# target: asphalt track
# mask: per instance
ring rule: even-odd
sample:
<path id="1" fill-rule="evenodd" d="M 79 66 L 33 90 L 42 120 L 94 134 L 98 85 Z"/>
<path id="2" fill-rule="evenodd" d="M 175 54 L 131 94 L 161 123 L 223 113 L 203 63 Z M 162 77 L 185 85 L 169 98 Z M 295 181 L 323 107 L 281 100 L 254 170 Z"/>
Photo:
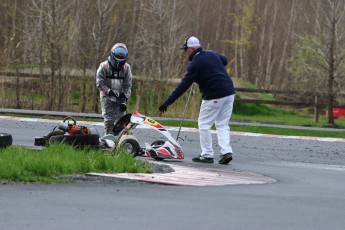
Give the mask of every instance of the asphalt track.
<path id="1" fill-rule="evenodd" d="M 233 161 L 227 166 L 215 164 L 198 164 L 191 161 L 192 157 L 199 154 L 200 150 L 197 131 L 189 129 L 184 129 L 181 136 L 185 141 L 180 141 L 184 150 L 186 159 L 179 162 L 174 161 L 164 162 L 175 167 L 183 167 L 205 171 L 219 171 L 231 174 L 238 172 L 250 173 L 275 180 L 269 183 L 255 184 L 192 186 L 163 185 L 122 179 L 118 180 L 100 178 L 69 184 L 38 185 L 32 184 L 10 184 L 0 185 L 0 229 L 174 229 L 319 229 L 345 229 L 345 215 L 343 210 L 345 206 L 345 139 L 290 137 L 241 133 L 232 133 L 232 144 L 235 152 Z M 34 137 L 44 135 L 55 126 L 54 122 L 44 122 L 33 119 L 11 119 L 0 117 L 0 132 L 12 133 L 16 145 L 33 146 Z M 143 142 L 151 142 L 160 136 L 143 129 L 137 129 L 135 135 Z M 214 147 L 217 152 L 216 139 L 214 135 Z M 100 124 L 97 129 L 103 130 Z M 177 132 L 171 129 L 175 136 Z"/>

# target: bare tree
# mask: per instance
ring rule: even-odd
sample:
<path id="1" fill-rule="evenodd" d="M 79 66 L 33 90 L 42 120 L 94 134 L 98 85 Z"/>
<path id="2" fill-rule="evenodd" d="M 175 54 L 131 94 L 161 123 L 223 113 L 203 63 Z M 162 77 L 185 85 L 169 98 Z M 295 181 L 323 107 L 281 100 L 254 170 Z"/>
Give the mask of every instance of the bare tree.
<path id="1" fill-rule="evenodd" d="M 274 79 L 273 84 L 275 88 L 279 89 L 282 87 L 284 80 L 284 73 L 283 68 L 285 68 L 286 63 L 288 59 L 288 52 L 289 44 L 291 44 L 293 40 L 292 30 L 293 32 L 294 30 L 294 26 L 296 19 L 295 10 L 296 12 L 296 0 L 291 0 L 292 4 L 291 2 L 290 11 L 287 20 L 287 27 L 285 31 L 283 31 L 283 38 L 284 42 L 281 49 L 281 55 L 277 71 L 277 75 Z"/>
<path id="2" fill-rule="evenodd" d="M 196 36 L 201 40 L 203 48 L 217 50 L 228 56 L 230 62 L 228 69 L 232 75 L 252 82 L 263 88 L 302 90 L 311 89 L 328 92 L 326 97 L 330 113 L 334 96 L 345 84 L 341 77 L 345 68 L 343 61 L 345 47 L 343 38 L 344 18 L 344 1 L 337 0 L 307 0 L 303 1 L 289 0 L 284 1 L 268 0 L 264 1 L 254 0 L 118 0 L 114 1 L 108 0 L 52 0 L 48 1 L 40 0 L 2 0 L 0 4 L 2 11 L 0 15 L 0 67 L 17 66 L 19 73 L 29 69 L 40 75 L 39 83 L 33 89 L 33 93 L 40 95 L 46 109 L 69 109 L 64 104 L 73 104 L 76 98 L 80 97 L 78 109 L 84 112 L 89 111 L 99 113 L 99 98 L 94 79 L 96 70 L 100 62 L 106 60 L 111 47 L 117 42 L 125 42 L 129 50 L 129 60 L 135 77 L 149 78 L 154 86 L 156 80 L 170 81 L 183 76 L 187 62 L 184 52 L 179 52 L 178 48 L 188 36 Z M 165 87 L 148 87 L 145 81 L 134 86 L 133 94 L 141 99 L 137 103 L 138 109 L 146 104 L 153 106 L 166 95 Z M 14 107 L 20 107 L 23 92 L 17 87 L 17 92 L 11 98 Z M 25 82 L 18 77 L 18 84 Z M 72 70 L 74 74 L 80 77 L 71 77 Z M 6 87 L 2 87 L 2 91 L 7 91 Z"/>
<path id="3" fill-rule="evenodd" d="M 235 32 L 233 38 L 225 41 L 234 47 L 235 66 L 235 70 L 236 76 L 244 79 L 248 79 L 249 71 L 248 64 L 249 66 L 249 57 L 248 59 L 249 51 L 253 48 L 254 44 L 252 39 L 253 35 L 256 31 L 255 20 L 255 1 L 251 0 L 244 1 L 238 1 L 236 5 L 235 12 L 230 14 L 234 20 L 234 26 L 235 24 L 234 30 Z"/>
<path id="4" fill-rule="evenodd" d="M 140 3 L 141 12 L 139 20 L 137 23 L 138 27 L 137 33 L 139 35 L 135 45 L 136 46 L 137 58 L 140 64 L 140 70 L 152 79 L 166 79 L 176 75 L 173 70 L 176 65 L 176 60 L 178 60 L 178 47 L 187 35 L 185 33 L 181 33 L 181 29 L 184 24 L 181 18 L 177 17 L 177 13 L 181 10 L 182 5 L 182 0 L 165 1 L 155 0 L 148 2 Z"/>
<path id="5" fill-rule="evenodd" d="M 12 35 L 10 41 L 10 47 L 11 53 L 10 64 L 12 68 L 14 68 L 16 74 L 15 79 L 15 85 L 16 91 L 15 89 L 16 95 L 16 108 L 18 109 L 21 107 L 20 102 L 20 88 L 19 67 L 19 60 L 20 58 L 17 50 L 20 44 L 20 29 L 16 28 L 18 27 L 18 21 L 20 17 L 17 16 L 18 12 L 19 13 L 17 0 L 15 0 L 13 3 L 12 20 Z"/>
<path id="6" fill-rule="evenodd" d="M 103 60 L 108 52 L 109 54 L 112 44 L 113 46 L 117 37 L 117 24 L 114 25 L 114 23 L 122 20 L 117 16 L 121 14 L 115 13 L 115 6 L 118 1 L 106 0 L 96 0 L 95 8 L 96 10 L 96 16 L 97 20 L 93 23 L 92 28 L 92 35 L 96 49 L 95 50 L 95 55 L 93 61 L 93 68 L 96 72 L 98 66 L 102 58 Z M 99 113 L 99 95 L 97 90 L 94 86 L 92 96 L 93 94 L 93 104 L 94 102 L 93 110 L 95 113 Z"/>
<path id="7" fill-rule="evenodd" d="M 48 2 L 32 0 L 33 12 L 39 15 L 38 24 L 31 25 L 33 28 L 37 27 L 37 30 L 40 36 L 38 38 L 40 42 L 39 48 L 40 62 L 40 73 L 42 74 L 44 65 L 46 62 L 49 68 L 50 75 L 49 79 L 43 79 L 43 75 L 41 75 L 43 82 L 49 82 L 48 90 L 46 90 L 48 99 L 47 106 L 47 110 L 52 110 L 54 106 L 57 94 L 57 105 L 58 109 L 61 109 L 64 92 L 65 86 L 64 88 L 65 81 L 63 81 L 62 70 L 63 69 L 64 49 L 69 43 L 68 42 L 64 43 L 66 37 L 68 37 L 69 23 L 70 18 L 68 12 L 69 6 L 69 2 L 65 2 L 61 0 L 53 0 Z M 33 23 L 36 22 L 34 13 L 33 19 L 34 17 Z M 29 32 L 31 28 L 27 28 Z"/>
<path id="8" fill-rule="evenodd" d="M 343 62 L 345 55 L 344 49 L 345 45 L 343 37 L 344 37 L 344 28 L 341 24 L 341 20 L 343 20 L 344 13 L 345 7 L 344 2 L 337 2 L 329 0 L 327 5 L 323 8 L 327 19 L 325 23 L 324 28 L 320 24 L 319 34 L 320 32 L 321 41 L 323 45 L 323 53 L 322 55 L 328 65 L 322 67 L 326 69 L 328 77 L 327 77 L 328 111 L 328 123 L 334 124 L 333 108 L 334 104 L 334 86 L 335 80 L 339 72 L 338 66 Z"/>
<path id="9" fill-rule="evenodd" d="M 100 58 L 104 56 L 105 48 L 104 49 L 105 42 L 104 42 L 106 34 L 105 34 L 108 29 L 109 31 L 109 25 L 106 26 L 106 21 L 109 16 L 110 18 L 110 14 L 113 8 L 109 7 L 111 1 L 107 1 L 97 0 L 96 5 L 98 19 L 94 25 L 93 26 L 93 32 L 92 34 L 93 36 L 96 49 L 96 53 L 93 66 L 96 71 L 97 67 L 97 63 L 102 59 Z M 94 105 L 93 110 L 96 114 L 97 113 L 99 112 L 99 98 L 98 91 L 95 89 L 92 94 L 93 96 Z"/>
<path id="10" fill-rule="evenodd" d="M 320 1 L 312 7 L 315 17 L 311 18 L 304 14 L 305 20 L 314 24 L 315 26 L 312 32 L 300 37 L 300 49 L 295 58 L 292 66 L 293 70 L 293 73 L 297 80 L 301 79 L 307 87 L 317 91 L 326 89 L 327 93 L 327 100 L 328 122 L 329 123 L 334 125 L 334 119 L 333 112 L 335 91 L 340 89 L 335 88 L 336 83 L 344 70 L 345 47 L 344 28 L 345 19 L 344 21 L 345 3 L 342 1 L 336 1 L 328 0 L 326 1 Z"/>

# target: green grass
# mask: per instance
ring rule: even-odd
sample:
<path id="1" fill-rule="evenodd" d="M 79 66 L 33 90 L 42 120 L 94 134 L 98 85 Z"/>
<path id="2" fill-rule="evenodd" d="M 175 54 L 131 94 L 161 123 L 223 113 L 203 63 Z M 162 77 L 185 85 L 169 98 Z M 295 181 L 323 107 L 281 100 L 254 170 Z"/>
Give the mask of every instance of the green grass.
<path id="1" fill-rule="evenodd" d="M 234 121 L 247 121 L 253 123 L 259 123 L 278 124 L 294 126 L 299 126 L 322 127 L 327 127 L 331 125 L 328 122 L 328 118 L 323 114 L 319 114 L 319 120 L 316 124 L 313 115 L 305 113 L 287 113 L 283 114 L 261 115 L 243 115 L 233 114 L 231 120 Z M 345 128 L 345 117 L 341 117 L 343 118 L 335 119 L 335 125 L 341 128 Z"/>
<path id="2" fill-rule="evenodd" d="M 235 103 L 234 105 L 233 112 L 234 114 L 239 115 L 246 116 L 263 115 L 268 116 L 266 115 L 273 116 L 280 116 L 290 114 L 295 114 L 292 112 L 286 111 L 286 110 L 269 105 L 264 104 L 246 103 Z M 236 95 L 236 99 L 240 97 Z"/>
<path id="3" fill-rule="evenodd" d="M 152 173 L 152 170 L 147 162 L 134 159 L 131 155 L 120 151 L 113 155 L 110 154 L 101 150 L 81 149 L 77 149 L 68 145 L 58 144 L 60 145 L 53 145 L 40 151 L 30 149 L 24 147 L 12 146 L 5 149 L 0 149 L 0 181 L 27 182 L 44 183 L 67 182 L 61 178 L 65 175 L 83 174 L 90 172 L 106 173 L 114 172 L 118 173 L 122 172 L 145 173 Z"/>

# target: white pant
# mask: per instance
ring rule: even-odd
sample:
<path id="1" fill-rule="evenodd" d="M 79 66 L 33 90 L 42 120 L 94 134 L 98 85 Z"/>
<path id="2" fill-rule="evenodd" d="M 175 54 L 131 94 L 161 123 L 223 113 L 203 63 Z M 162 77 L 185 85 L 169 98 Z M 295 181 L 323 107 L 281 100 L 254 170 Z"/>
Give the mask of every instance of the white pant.
<path id="1" fill-rule="evenodd" d="M 234 99 L 234 94 L 223 98 L 208 100 L 202 100 L 202 103 L 200 109 L 198 121 L 198 125 L 200 134 L 200 143 L 202 152 L 200 156 L 212 158 L 214 157 L 214 152 L 212 146 L 212 141 L 211 128 L 214 123 L 216 127 L 217 133 L 218 143 L 221 149 L 220 151 L 221 155 L 228 153 L 233 153 L 232 148 L 230 144 L 230 131 L 229 122 L 232 114 Z"/>

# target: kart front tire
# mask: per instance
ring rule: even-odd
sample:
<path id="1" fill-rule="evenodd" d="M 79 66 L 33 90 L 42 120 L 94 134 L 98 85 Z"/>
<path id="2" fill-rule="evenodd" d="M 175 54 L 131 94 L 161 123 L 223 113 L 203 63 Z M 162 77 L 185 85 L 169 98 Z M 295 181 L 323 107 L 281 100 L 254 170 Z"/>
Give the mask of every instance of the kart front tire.
<path id="1" fill-rule="evenodd" d="M 56 136 L 64 135 L 65 132 L 61 131 L 53 131 L 49 133 L 48 133 L 46 137 L 46 140 L 49 141 L 51 137 Z"/>
<path id="2" fill-rule="evenodd" d="M 13 139 L 11 134 L 5 133 L 0 133 L 0 148 L 5 148 L 12 145 Z"/>
<path id="3" fill-rule="evenodd" d="M 133 139 L 125 139 L 125 140 L 121 142 L 120 146 L 124 151 L 128 153 L 133 154 L 134 157 L 138 156 L 140 152 L 140 146 L 137 140 Z"/>

